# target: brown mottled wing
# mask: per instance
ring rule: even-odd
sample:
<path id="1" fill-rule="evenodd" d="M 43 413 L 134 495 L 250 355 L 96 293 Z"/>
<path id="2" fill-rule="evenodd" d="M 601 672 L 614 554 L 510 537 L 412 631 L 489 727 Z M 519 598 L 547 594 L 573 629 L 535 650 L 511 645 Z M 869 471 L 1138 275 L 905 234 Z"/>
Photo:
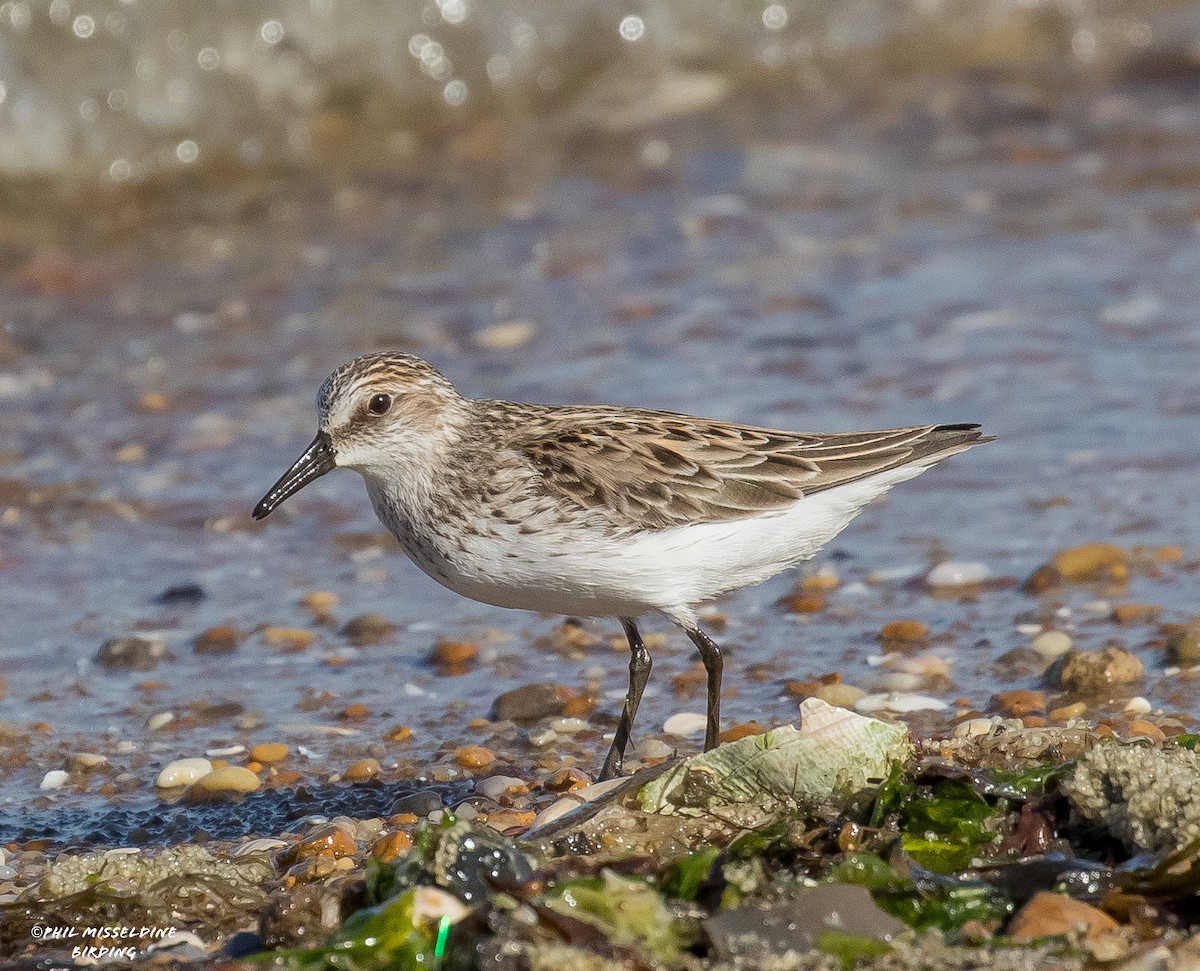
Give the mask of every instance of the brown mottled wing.
<path id="1" fill-rule="evenodd" d="M 514 446 L 540 471 L 544 488 L 626 526 L 656 529 L 691 523 L 735 520 L 789 506 L 804 496 L 928 457 L 952 454 L 983 440 L 975 425 L 923 426 L 873 432 L 817 435 L 771 430 L 659 412 L 593 408 L 548 408 L 528 432 L 515 436 Z"/>

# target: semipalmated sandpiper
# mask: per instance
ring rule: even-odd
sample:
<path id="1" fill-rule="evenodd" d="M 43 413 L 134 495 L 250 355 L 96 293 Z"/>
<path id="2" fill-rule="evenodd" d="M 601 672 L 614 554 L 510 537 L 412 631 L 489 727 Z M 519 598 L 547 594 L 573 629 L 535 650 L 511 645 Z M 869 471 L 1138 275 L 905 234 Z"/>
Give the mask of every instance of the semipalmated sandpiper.
<path id="1" fill-rule="evenodd" d="M 431 365 L 407 354 L 379 353 L 360 357 L 332 372 L 318 394 L 319 430 L 312 444 L 261 500 L 252 514 L 260 520 L 303 486 L 339 466 L 361 473 L 376 514 L 422 571 L 461 595 L 490 604 L 564 615 L 619 617 L 631 649 L 629 690 L 600 779 L 618 775 L 652 662 L 635 624 L 641 615 L 658 611 L 682 628 L 697 647 L 707 674 L 706 751 L 718 741 L 722 650 L 699 626 L 695 606 L 726 592 L 761 582 L 813 555 L 874 498 L 949 456 L 987 440 L 974 424 L 929 425 L 887 430 L 819 435 L 773 430 L 638 408 L 545 405 L 466 399 Z"/>

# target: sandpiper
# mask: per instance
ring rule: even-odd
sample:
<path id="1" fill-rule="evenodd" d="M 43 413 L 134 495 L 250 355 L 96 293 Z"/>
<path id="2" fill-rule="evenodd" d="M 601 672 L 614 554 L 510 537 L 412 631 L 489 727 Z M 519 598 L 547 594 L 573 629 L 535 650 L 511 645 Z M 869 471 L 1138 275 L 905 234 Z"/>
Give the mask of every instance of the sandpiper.
<path id="1" fill-rule="evenodd" d="M 310 446 L 255 507 L 253 516 L 260 520 L 303 486 L 339 466 L 360 472 L 375 511 L 416 565 L 452 591 L 489 604 L 576 616 L 616 617 L 622 625 L 631 651 L 628 693 L 600 779 L 618 776 L 652 662 L 637 628 L 638 617 L 657 611 L 681 627 L 697 647 L 707 674 L 706 751 L 718 742 L 722 650 L 698 625 L 696 606 L 729 591 L 758 583 L 810 557 L 845 527 L 868 502 L 947 457 L 988 440 L 974 424 L 929 425 L 865 432 L 810 434 L 772 430 L 660 411 L 600 406 L 553 406 L 465 398 L 427 362 L 404 353 L 376 353 L 357 358 L 333 371 L 318 393 L 319 430 Z"/>

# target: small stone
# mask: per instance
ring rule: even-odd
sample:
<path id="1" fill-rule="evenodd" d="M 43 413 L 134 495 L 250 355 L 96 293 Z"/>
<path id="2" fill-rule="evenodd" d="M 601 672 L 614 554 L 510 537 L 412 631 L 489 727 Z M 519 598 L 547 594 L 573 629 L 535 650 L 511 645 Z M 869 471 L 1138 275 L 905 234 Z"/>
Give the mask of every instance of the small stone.
<path id="1" fill-rule="evenodd" d="M 1184 666 L 1190 666 L 1200 663 L 1200 619 L 1194 619 L 1173 629 L 1168 634 L 1166 655 L 1168 663 Z"/>
<path id="2" fill-rule="evenodd" d="M 827 603 L 824 593 L 819 591 L 799 590 L 784 596 L 776 602 L 777 606 L 792 613 L 807 614 L 822 612 L 826 607 Z"/>
<path id="3" fill-rule="evenodd" d="M 511 792 L 528 792 L 528 787 L 524 781 L 516 777 L 501 775 L 495 775 L 477 781 L 474 786 L 475 792 L 492 800 L 497 800 L 501 795 Z"/>
<path id="4" fill-rule="evenodd" d="M 1063 632 L 1054 630 L 1050 630 L 1037 635 L 1030 644 L 1031 649 L 1043 657 L 1049 659 L 1059 657 L 1071 649 L 1072 642 L 1070 636 Z"/>
<path id="5" fill-rule="evenodd" d="M 1122 735 L 1126 738 L 1138 737 L 1150 739 L 1156 743 L 1160 743 L 1165 740 L 1165 733 L 1156 725 L 1143 719 L 1134 719 L 1127 725 L 1126 730 Z"/>
<path id="6" fill-rule="evenodd" d="M 393 638 L 397 630 L 396 625 L 377 613 L 365 613 L 349 619 L 341 629 L 340 633 L 354 646 L 366 646 L 385 642 Z"/>
<path id="7" fill-rule="evenodd" d="M 1128 568 L 1124 550 L 1112 544 L 1092 543 L 1060 551 L 1046 564 L 1038 568 L 1026 581 L 1022 588 L 1027 593 L 1038 594 L 1059 588 L 1065 583 L 1094 582 L 1124 583 L 1128 578 Z"/>
<path id="8" fill-rule="evenodd" d="M 332 615 L 339 603 L 339 597 L 335 593 L 323 591 L 315 591 L 304 595 L 301 600 L 302 605 L 307 609 L 314 619 L 320 622 L 328 622 L 332 620 Z"/>
<path id="9" fill-rule="evenodd" d="M 189 784 L 213 771 L 213 767 L 210 761 L 204 758 L 184 758 L 170 762 L 160 772 L 155 782 L 155 786 L 159 788 L 173 788 Z"/>
<path id="10" fill-rule="evenodd" d="M 960 562 L 948 561 L 937 565 L 928 575 L 926 581 L 929 587 L 935 589 L 948 589 L 978 586 L 988 579 L 989 571 L 986 565 L 976 562 Z"/>
<path id="11" fill-rule="evenodd" d="M 412 838 L 408 833 L 402 831 L 396 831 L 381 837 L 373 844 L 371 853 L 374 857 L 384 863 L 392 863 L 414 846 Z"/>
<path id="12" fill-rule="evenodd" d="M 536 333 L 536 325 L 529 321 L 517 320 L 490 325 L 474 333 L 473 340 L 478 345 L 489 350 L 510 350 L 526 345 Z"/>
<path id="13" fill-rule="evenodd" d="M 811 695 L 833 706 L 851 710 L 866 693 L 863 689 L 854 685 L 839 682 L 832 684 L 822 684 Z"/>
<path id="14" fill-rule="evenodd" d="M 160 638 L 149 638 L 134 636 L 123 636 L 109 639 L 102 644 L 95 656 L 95 660 L 100 666 L 110 670 L 152 671 L 166 655 L 166 643 Z"/>
<path id="15" fill-rule="evenodd" d="M 799 588 L 806 591 L 827 593 L 837 588 L 840 582 L 839 577 L 830 568 L 826 567 L 814 574 L 806 577 L 800 581 Z"/>
<path id="16" fill-rule="evenodd" d="M 494 720 L 512 721 L 519 724 L 536 722 L 542 719 L 562 715 L 565 701 L 565 694 L 557 685 L 550 683 L 538 683 L 523 686 L 504 693 L 497 697 L 493 705 L 492 716 Z"/>
<path id="17" fill-rule="evenodd" d="M 1164 609 L 1160 605 L 1140 603 L 1117 604 L 1112 611 L 1112 619 L 1119 624 L 1149 623 L 1157 619 Z"/>
<path id="18" fill-rule="evenodd" d="M 663 730 L 666 734 L 678 737 L 686 737 L 702 735 L 706 732 L 707 718 L 705 714 L 692 712 L 681 712 L 669 717 L 663 725 Z"/>
<path id="19" fill-rule="evenodd" d="M 251 760 L 264 765 L 273 765 L 284 760 L 288 754 L 288 745 L 281 743 L 275 742 L 271 743 L 261 743 L 253 746 L 249 751 L 248 755 Z"/>
<path id="20" fill-rule="evenodd" d="M 243 641 L 244 636 L 241 631 L 229 625 L 220 625 L 206 630 L 200 633 L 193 642 L 193 649 L 196 654 L 207 655 L 215 655 L 232 653 L 236 651 Z"/>
<path id="21" fill-rule="evenodd" d="M 1064 722 L 1081 717 L 1087 710 L 1087 704 L 1081 701 L 1056 708 L 1049 712 L 1048 716 L 1051 721 Z"/>
<path id="22" fill-rule="evenodd" d="M 543 788 L 548 791 L 561 793 L 574 791 L 590 785 L 593 780 L 579 769 L 572 767 L 560 769 L 547 778 L 543 784 Z"/>
<path id="23" fill-rule="evenodd" d="M 244 767 L 236 766 L 225 766 L 214 770 L 195 780 L 187 789 L 184 795 L 185 801 L 194 802 L 202 802 L 232 794 L 244 794 L 256 791 L 261 786 L 261 782 L 255 774 Z"/>
<path id="24" fill-rule="evenodd" d="M 464 668 L 476 660 L 480 650 L 480 644 L 473 642 L 439 640 L 434 646 L 428 657 L 428 663 L 440 668 Z"/>
<path id="25" fill-rule="evenodd" d="M 956 725 L 951 733 L 953 738 L 965 738 L 986 736 L 990 734 L 998 721 L 990 718 L 977 717 L 968 719 Z"/>
<path id="26" fill-rule="evenodd" d="M 355 703 L 348 706 L 339 713 L 339 719 L 350 721 L 361 720 L 370 717 L 371 713 L 370 709 L 366 706 L 360 703 Z"/>
<path id="27" fill-rule="evenodd" d="M 1029 690 L 1019 689 L 996 693 L 991 700 L 991 706 L 1008 717 L 1023 718 L 1028 715 L 1045 713 L 1046 709 L 1046 698 L 1044 692 Z"/>
<path id="28" fill-rule="evenodd" d="M 930 628 L 925 624 L 919 621 L 906 619 L 887 622 L 880 632 L 880 640 L 886 644 L 890 642 L 901 644 L 926 641 L 930 634 Z"/>
<path id="29" fill-rule="evenodd" d="M 865 695 L 855 704 L 855 710 L 863 714 L 881 711 L 889 711 L 895 713 L 906 713 L 925 710 L 946 710 L 951 706 L 945 701 L 928 696 L 904 692 L 893 692 Z"/>
<path id="30" fill-rule="evenodd" d="M 1039 890 L 1015 915 L 1009 925 L 1008 936 L 1024 940 L 1078 933 L 1089 939 L 1116 929 L 1118 925 L 1114 919 L 1099 909 L 1061 894 Z"/>
<path id="31" fill-rule="evenodd" d="M 188 582 L 180 584 L 172 585 L 154 598 L 154 603 L 163 606 L 187 607 L 194 606 L 202 602 L 206 597 L 206 593 L 199 584 L 192 582 Z"/>
<path id="32" fill-rule="evenodd" d="M 44 791 L 55 790 L 63 787 L 69 779 L 69 772 L 62 770 L 51 770 L 46 773 L 39 785 L 39 789 Z"/>
<path id="33" fill-rule="evenodd" d="M 375 758 L 364 758 L 350 765 L 344 773 L 346 779 L 352 782 L 366 782 L 376 777 L 381 771 L 380 763 Z"/>
<path id="34" fill-rule="evenodd" d="M 68 766 L 71 772 L 79 774 L 90 772 L 108 763 L 108 757 L 95 753 L 81 752 L 72 754 L 68 760 Z"/>
<path id="35" fill-rule="evenodd" d="M 262 631 L 262 639 L 266 646 L 289 653 L 295 653 L 303 651 L 311 644 L 315 637 L 314 632 L 302 629 L 274 626 L 269 626 Z"/>
<path id="36" fill-rule="evenodd" d="M 487 825 L 502 833 L 508 833 L 518 830 L 523 831 L 528 829 L 532 824 L 536 815 L 533 810 L 501 810 L 488 815 Z"/>
<path id="37" fill-rule="evenodd" d="M 468 745 L 457 750 L 454 757 L 456 762 L 464 768 L 475 771 L 485 768 L 494 762 L 497 757 L 491 750 L 481 746 L 473 745 Z"/>
<path id="38" fill-rule="evenodd" d="M 307 834 L 288 851 L 283 854 L 284 861 L 288 864 L 319 857 L 334 858 L 351 857 L 358 851 L 357 841 L 343 826 L 331 822 L 317 827 Z"/>
<path id="39" fill-rule="evenodd" d="M 589 729 L 589 724 L 584 720 L 577 718 L 571 718 L 563 717 L 551 721 L 548 727 L 561 735 L 572 735 Z"/>
<path id="40" fill-rule="evenodd" d="M 576 719 L 585 717 L 593 712 L 597 706 L 596 699 L 586 696 L 576 696 L 565 700 L 562 713 L 564 717 Z"/>
<path id="41" fill-rule="evenodd" d="M 1126 703 L 1123 710 L 1126 715 L 1132 716 L 1140 716 L 1149 713 L 1152 709 L 1152 703 L 1147 699 L 1140 696 L 1135 696 Z"/>
<path id="42" fill-rule="evenodd" d="M 641 761 L 660 760 L 671 757 L 675 752 L 675 748 L 658 738 L 648 738 L 640 742 L 636 748 L 636 754 Z"/>
<path id="43" fill-rule="evenodd" d="M 1143 666 L 1139 659 L 1123 648 L 1110 646 L 1097 651 L 1081 651 L 1072 649 L 1057 660 L 1046 672 L 1046 681 L 1052 687 L 1088 695 L 1102 693 L 1113 686 L 1133 683 L 1143 676 Z"/>
<path id="44" fill-rule="evenodd" d="M 769 727 L 755 721 L 751 721 L 732 726 L 718 735 L 718 741 L 722 744 L 750 736 L 763 734 L 770 730 Z"/>
<path id="45" fill-rule="evenodd" d="M 406 742 L 412 740 L 412 731 L 407 725 L 395 725 L 388 729 L 384 736 L 385 741 L 396 743 Z"/>

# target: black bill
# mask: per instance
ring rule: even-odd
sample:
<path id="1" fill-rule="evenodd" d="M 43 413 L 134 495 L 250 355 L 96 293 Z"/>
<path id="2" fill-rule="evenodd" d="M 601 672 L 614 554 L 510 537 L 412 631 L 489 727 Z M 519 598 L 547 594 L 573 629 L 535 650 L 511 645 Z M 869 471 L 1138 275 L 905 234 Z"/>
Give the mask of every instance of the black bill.
<path id="1" fill-rule="evenodd" d="M 285 500 L 308 484 L 336 467 L 335 456 L 328 433 L 321 431 L 302 455 L 271 488 L 255 507 L 252 514 L 254 519 L 259 520 L 263 519 Z"/>

